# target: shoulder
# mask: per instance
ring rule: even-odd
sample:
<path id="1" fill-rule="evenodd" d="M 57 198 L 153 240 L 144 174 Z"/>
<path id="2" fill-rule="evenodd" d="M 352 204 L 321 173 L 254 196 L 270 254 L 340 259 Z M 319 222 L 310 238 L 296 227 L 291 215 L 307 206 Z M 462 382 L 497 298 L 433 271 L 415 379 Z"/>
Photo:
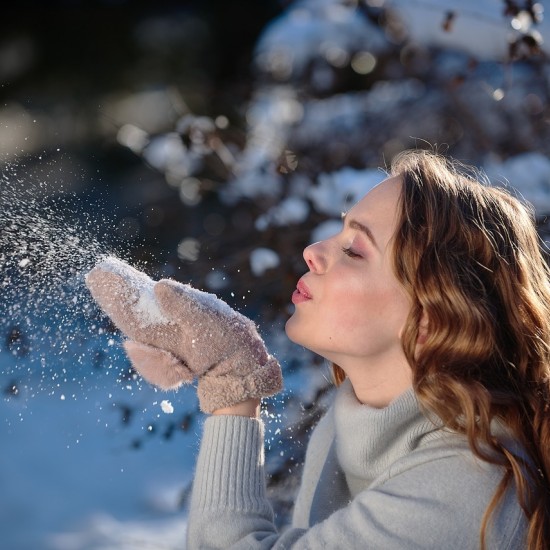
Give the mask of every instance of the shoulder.
<path id="1" fill-rule="evenodd" d="M 466 442 L 456 438 L 445 441 L 432 440 L 396 462 L 366 488 L 324 520 L 313 525 L 304 537 L 304 544 L 299 548 L 382 548 L 386 550 L 455 548 L 476 549 L 480 547 L 481 527 L 484 514 L 502 477 L 500 468 L 477 461 L 469 451 Z M 486 542 L 487 550 L 519 550 L 525 548 L 526 520 L 511 487 L 491 520 Z"/>
<path id="2" fill-rule="evenodd" d="M 473 454 L 465 437 L 440 430 L 432 434 L 413 451 L 395 462 L 360 495 L 361 499 L 371 500 L 374 496 L 388 498 L 393 502 L 414 504 L 410 509 L 419 521 L 435 522 L 450 535 L 454 533 L 458 540 L 466 536 L 461 530 L 473 532 L 478 538 L 483 516 L 505 474 L 500 466 L 483 461 Z M 527 524 L 525 516 L 516 496 L 515 486 L 511 484 L 492 518 L 492 527 L 488 535 L 489 548 L 523 548 Z"/>

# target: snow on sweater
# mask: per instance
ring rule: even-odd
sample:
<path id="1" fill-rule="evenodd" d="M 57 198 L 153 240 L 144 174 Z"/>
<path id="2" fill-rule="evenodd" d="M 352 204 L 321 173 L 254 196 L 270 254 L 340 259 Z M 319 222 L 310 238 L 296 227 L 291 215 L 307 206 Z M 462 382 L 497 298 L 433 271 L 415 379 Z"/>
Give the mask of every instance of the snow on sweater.
<path id="1" fill-rule="evenodd" d="M 501 468 L 475 459 L 463 437 L 438 428 L 421 413 L 412 388 L 384 408 L 378 409 L 361 404 L 356 398 L 350 383 L 346 380 L 337 390 L 334 403 L 314 431 L 309 442 L 300 490 L 296 501 L 292 525 L 279 533 L 273 522 L 273 511 L 266 497 L 263 448 L 263 424 L 259 420 L 235 416 L 212 416 L 206 420 L 197 466 L 188 524 L 187 549 L 365 549 L 479 549 L 481 519 L 502 476 Z M 512 488 L 496 511 L 487 540 L 489 549 L 508 550 L 524 548 L 527 522 Z"/>

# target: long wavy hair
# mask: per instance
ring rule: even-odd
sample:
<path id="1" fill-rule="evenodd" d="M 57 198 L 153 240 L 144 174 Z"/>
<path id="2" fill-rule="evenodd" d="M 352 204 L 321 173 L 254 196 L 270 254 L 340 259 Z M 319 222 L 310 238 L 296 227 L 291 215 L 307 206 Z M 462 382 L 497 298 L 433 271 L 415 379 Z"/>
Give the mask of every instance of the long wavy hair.
<path id="1" fill-rule="evenodd" d="M 402 345 L 413 372 L 413 385 L 421 406 L 437 415 L 447 428 L 465 435 L 474 454 L 482 460 L 503 466 L 504 475 L 484 515 L 480 535 L 481 547 L 486 548 L 485 535 L 489 520 L 508 488 L 514 485 L 519 502 L 528 520 L 527 544 L 530 550 L 547 548 L 550 541 L 550 273 L 542 251 L 532 212 L 506 190 L 487 185 L 484 176 L 472 168 L 428 151 L 406 151 L 392 162 L 391 174 L 402 177 L 401 210 L 394 241 L 394 269 L 397 277 L 410 294 L 412 305 L 402 337 Z M 524 451 L 520 454 L 504 447 L 491 428 L 495 421 L 502 423 Z M 422 346 L 417 346 L 420 323 L 428 319 L 428 332 Z M 340 383 L 346 375 L 337 365 L 333 365 L 335 381 Z"/>

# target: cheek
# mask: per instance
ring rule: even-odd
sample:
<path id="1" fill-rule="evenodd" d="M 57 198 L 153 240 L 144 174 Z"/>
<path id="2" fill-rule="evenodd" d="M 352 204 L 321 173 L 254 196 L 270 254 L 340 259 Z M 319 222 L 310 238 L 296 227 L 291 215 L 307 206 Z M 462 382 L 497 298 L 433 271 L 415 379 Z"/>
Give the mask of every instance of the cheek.
<path id="1" fill-rule="evenodd" d="M 348 279 L 345 285 L 341 283 L 332 285 L 323 296 L 322 300 L 319 304 L 319 317 L 324 319 L 331 324 L 332 329 L 337 327 L 344 331 L 357 331 L 358 327 L 364 326 L 369 320 L 377 317 L 383 310 L 383 303 L 386 298 L 378 289 L 370 287 L 366 281 L 352 281 Z"/>
<path id="2" fill-rule="evenodd" d="M 359 289 L 348 289 L 341 297 L 341 307 L 337 308 L 333 320 L 337 324 L 343 329 L 358 338 L 374 332 L 388 332 L 388 336 L 399 337 L 410 308 L 409 300 L 402 288 L 394 285 L 378 284 L 372 284 L 364 283 Z"/>

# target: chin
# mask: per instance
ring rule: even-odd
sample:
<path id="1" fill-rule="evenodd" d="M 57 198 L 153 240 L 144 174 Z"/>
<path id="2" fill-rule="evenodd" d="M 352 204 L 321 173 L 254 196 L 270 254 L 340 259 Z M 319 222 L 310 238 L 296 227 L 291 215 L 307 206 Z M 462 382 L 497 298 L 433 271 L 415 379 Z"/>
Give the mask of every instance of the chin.
<path id="1" fill-rule="evenodd" d="M 285 326 L 285 331 L 288 338 L 295 343 L 299 344 L 302 343 L 295 339 L 295 332 L 296 332 L 293 328 L 294 323 L 293 321 L 293 317 L 291 317 L 286 321 Z"/>
<path id="2" fill-rule="evenodd" d="M 291 341 L 308 349 L 312 349 L 308 344 L 308 339 L 304 336 L 303 332 L 300 328 L 300 322 L 293 316 L 286 321 L 285 327 L 285 331 L 287 336 Z"/>

